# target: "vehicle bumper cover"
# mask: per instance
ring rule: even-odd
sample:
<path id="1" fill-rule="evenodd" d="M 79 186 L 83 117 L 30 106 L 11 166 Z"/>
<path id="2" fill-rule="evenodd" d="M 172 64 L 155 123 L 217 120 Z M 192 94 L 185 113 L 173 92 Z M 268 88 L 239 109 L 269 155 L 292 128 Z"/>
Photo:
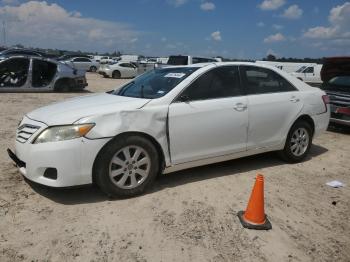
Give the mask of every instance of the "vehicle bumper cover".
<path id="1" fill-rule="evenodd" d="M 53 187 L 67 187 L 88 184 L 92 183 L 92 170 L 94 161 L 99 151 L 111 138 L 90 140 L 85 138 L 81 138 L 64 141 L 43 143 L 39 144 L 33 144 L 29 142 L 23 143 L 16 141 L 14 156 L 10 157 L 17 160 L 15 162 L 18 167 L 21 174 L 30 180 L 37 183 Z M 51 179 L 44 176 L 44 174 L 47 168 L 55 168 L 57 171 L 57 179 Z M 25 163 L 25 166 L 17 164 L 19 163 Z"/>
<path id="2" fill-rule="evenodd" d="M 325 113 L 312 116 L 313 119 L 315 124 L 314 137 L 316 137 L 323 133 L 323 132 L 327 130 L 329 124 L 330 116 L 329 110 Z"/>

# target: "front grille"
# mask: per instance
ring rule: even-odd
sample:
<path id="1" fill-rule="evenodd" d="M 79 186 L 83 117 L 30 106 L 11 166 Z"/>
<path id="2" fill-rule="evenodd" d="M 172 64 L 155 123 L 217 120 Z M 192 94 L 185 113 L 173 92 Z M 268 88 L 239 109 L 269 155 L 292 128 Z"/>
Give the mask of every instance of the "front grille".
<path id="1" fill-rule="evenodd" d="M 17 133 L 16 140 L 21 143 L 25 143 L 30 137 L 40 129 L 40 127 L 38 126 L 27 124 L 23 124 L 17 129 Z"/>
<path id="2" fill-rule="evenodd" d="M 337 92 L 333 92 L 327 91 L 327 93 L 330 99 L 330 104 L 332 104 L 339 107 L 349 107 L 350 105 L 350 94 L 346 93 Z"/>

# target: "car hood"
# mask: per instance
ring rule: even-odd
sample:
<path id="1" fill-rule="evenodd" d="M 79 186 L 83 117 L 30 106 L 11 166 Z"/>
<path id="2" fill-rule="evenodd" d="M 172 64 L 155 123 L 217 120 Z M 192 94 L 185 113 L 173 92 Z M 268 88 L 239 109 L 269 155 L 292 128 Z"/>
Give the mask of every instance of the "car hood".
<path id="1" fill-rule="evenodd" d="M 64 125 L 73 123 L 82 118 L 95 115 L 100 115 L 114 113 L 118 112 L 120 110 L 132 110 L 140 108 L 150 101 L 150 99 L 146 99 L 127 97 L 120 96 L 104 93 L 102 94 L 97 94 L 85 96 L 69 99 L 65 101 L 56 103 L 43 107 L 37 109 L 27 114 L 27 116 L 31 119 L 42 122 L 50 126 L 55 125 Z"/>

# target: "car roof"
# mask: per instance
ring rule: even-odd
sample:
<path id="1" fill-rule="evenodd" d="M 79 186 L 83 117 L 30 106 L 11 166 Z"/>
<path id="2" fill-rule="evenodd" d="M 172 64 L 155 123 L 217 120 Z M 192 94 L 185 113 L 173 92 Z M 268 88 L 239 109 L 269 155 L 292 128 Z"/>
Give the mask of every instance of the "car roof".
<path id="1" fill-rule="evenodd" d="M 259 63 L 259 64 L 252 62 L 241 62 L 237 61 L 239 62 L 217 62 L 199 63 L 187 65 L 178 65 L 174 66 L 170 65 L 165 66 L 162 68 L 179 68 L 192 67 L 203 68 L 207 66 L 213 65 L 218 66 L 223 66 L 234 65 L 238 66 L 240 65 L 251 66 L 262 67 L 272 69 L 276 69 L 276 67 L 274 66 L 262 64 Z"/>
<path id="2" fill-rule="evenodd" d="M 54 59 L 50 58 L 43 57 L 39 56 L 27 55 L 13 55 L 15 56 L 8 57 L 1 61 L 4 61 L 15 58 L 23 58 L 34 59 L 43 60 L 55 63 L 58 63 L 58 61 Z"/>

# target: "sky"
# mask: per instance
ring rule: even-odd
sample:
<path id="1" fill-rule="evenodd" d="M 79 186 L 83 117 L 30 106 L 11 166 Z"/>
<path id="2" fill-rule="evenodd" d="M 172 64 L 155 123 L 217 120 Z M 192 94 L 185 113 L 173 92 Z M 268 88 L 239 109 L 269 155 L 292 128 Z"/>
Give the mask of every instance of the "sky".
<path id="1" fill-rule="evenodd" d="M 0 0 L 0 28 L 6 30 L 6 37 L 1 33 L 0 44 L 21 44 L 25 46 L 96 52 L 108 52 L 119 51 L 130 54 L 140 54 L 150 56 L 165 56 L 175 54 L 198 55 L 207 57 L 220 56 L 241 59 L 260 59 L 271 53 L 279 57 L 310 57 L 314 58 L 327 56 L 350 55 L 350 1 L 338 0 L 249 0 L 242 1 L 234 0 L 105 0 L 101 1 L 91 0 L 62 0 L 50 1 Z"/>

